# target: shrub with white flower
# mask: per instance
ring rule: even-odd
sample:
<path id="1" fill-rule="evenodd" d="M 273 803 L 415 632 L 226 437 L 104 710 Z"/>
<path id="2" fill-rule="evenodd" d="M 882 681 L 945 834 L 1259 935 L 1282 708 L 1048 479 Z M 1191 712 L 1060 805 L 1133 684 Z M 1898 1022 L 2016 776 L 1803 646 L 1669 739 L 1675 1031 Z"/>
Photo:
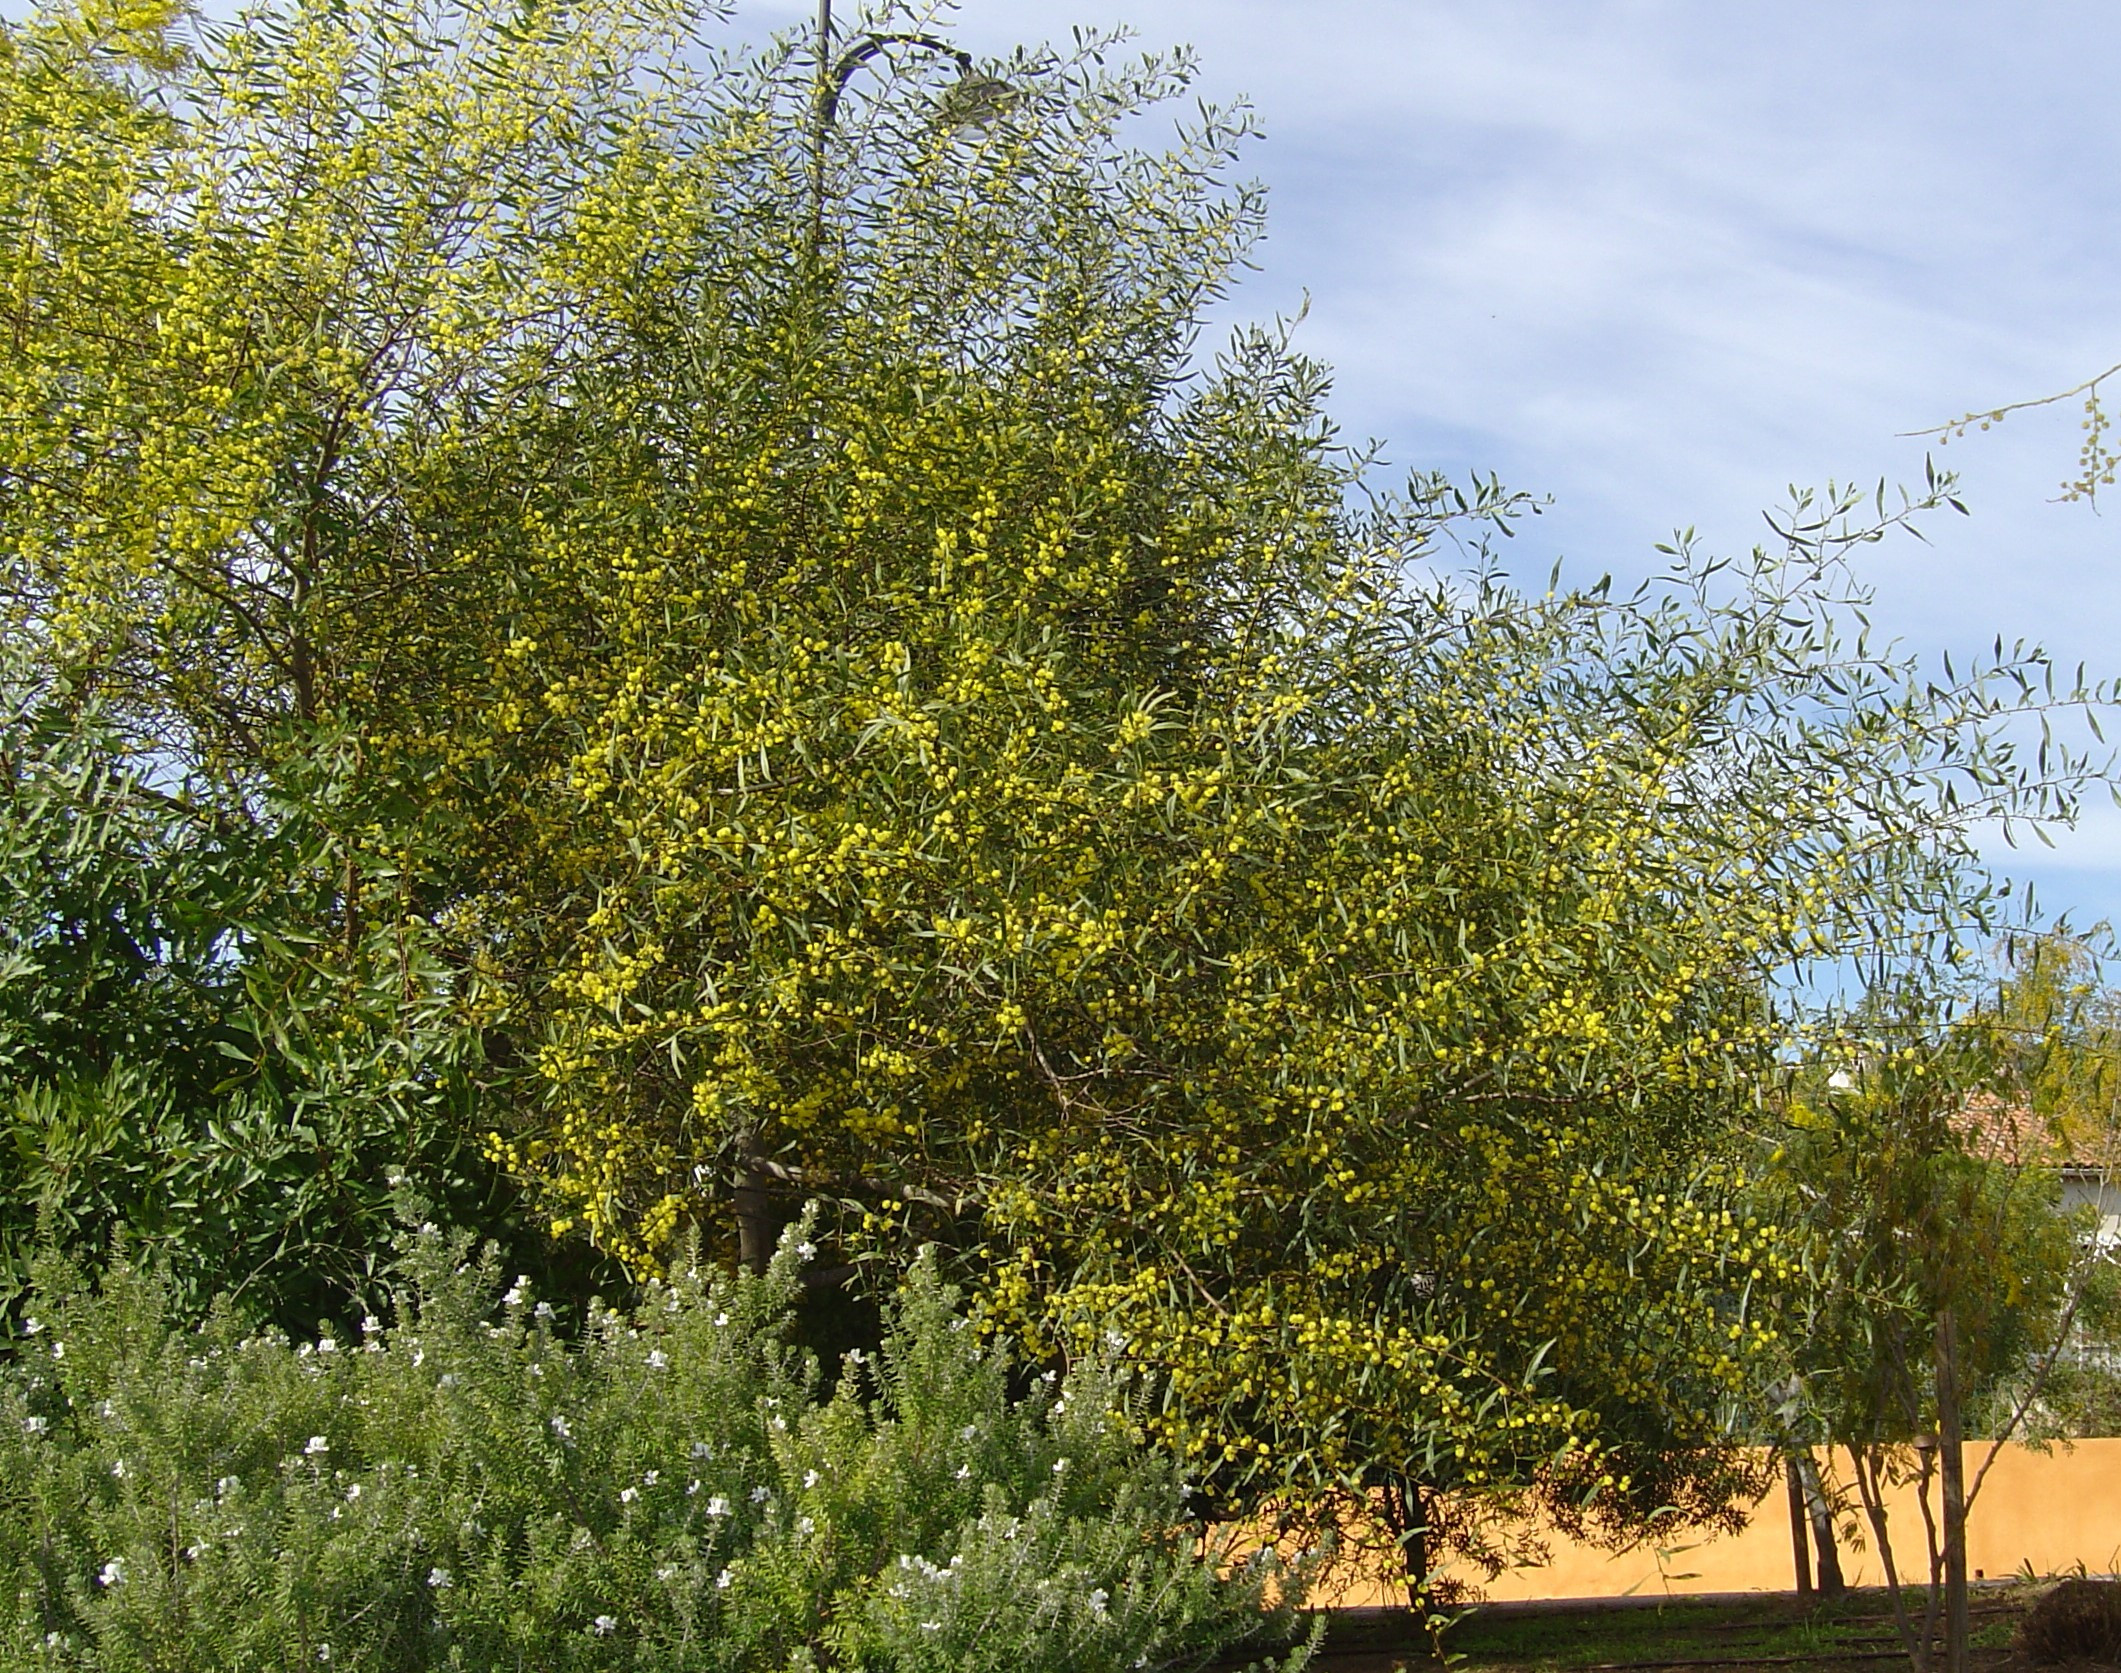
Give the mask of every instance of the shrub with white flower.
<path id="1" fill-rule="evenodd" d="M 953 1293 L 922 1263 L 890 1309 L 883 1353 L 843 1359 L 836 1384 L 787 1342 L 807 1239 L 797 1227 L 763 1278 L 686 1271 L 650 1294 L 640 1316 L 601 1308 L 578 1341 L 560 1340 L 461 1238 L 409 1238 L 394 1307 L 371 1316 L 358 1354 L 241 1330 L 226 1312 L 196 1328 L 175 1316 L 162 1283 L 117 1262 L 96 1291 L 57 1268 L 41 1274 L 35 1314 L 75 1348 L 62 1363 L 24 1357 L 0 1371 L 0 1595 L 0 1636 L 32 1647 L 59 1633 L 71 1666 L 103 1673 L 320 1663 L 414 1669 L 532 1665 L 557 1672 L 776 1673 L 793 1665 L 918 1673 L 1114 1673 L 1137 1665 L 1184 1670 L 1286 1641 L 1304 1577 L 1260 1566 L 1225 1575 L 1202 1563 L 1175 1474 L 1110 1419 L 1137 1396 L 1108 1368 L 1084 1364 L 1012 1400 L 1010 1358 L 969 1327 Z"/>

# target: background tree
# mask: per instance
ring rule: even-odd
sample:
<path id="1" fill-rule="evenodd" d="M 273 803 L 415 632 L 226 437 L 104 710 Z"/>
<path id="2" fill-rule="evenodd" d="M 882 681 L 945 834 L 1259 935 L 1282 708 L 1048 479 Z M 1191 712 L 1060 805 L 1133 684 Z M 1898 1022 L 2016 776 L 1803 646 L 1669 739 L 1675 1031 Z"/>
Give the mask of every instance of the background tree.
<path id="1" fill-rule="evenodd" d="M 2050 935 L 2023 942 L 2002 977 L 1973 992 L 1873 991 L 1794 1097 L 1770 1176 L 1784 1201 L 1769 1212 L 1796 1232 L 1811 1283 L 1790 1291 L 1796 1396 L 1784 1408 L 1801 1443 L 1841 1445 L 1886 1573 L 1900 1630 L 1917 1667 L 1967 1665 L 1965 1525 L 1991 1461 L 2036 1410 L 2091 1298 L 2096 1312 L 2112 1264 L 2083 1213 L 2062 1207 L 2059 1164 L 2086 1143 L 2103 1116 L 2095 1100 L 2111 1069 L 2094 1046 L 2103 1005 L 2083 945 Z M 1888 1487 L 1913 1483 L 1925 1537 L 1927 1597 L 1920 1624 L 1906 1612 L 1884 1506 Z M 1963 1442 L 1975 1434 L 1987 1441 L 1968 1466 Z"/>

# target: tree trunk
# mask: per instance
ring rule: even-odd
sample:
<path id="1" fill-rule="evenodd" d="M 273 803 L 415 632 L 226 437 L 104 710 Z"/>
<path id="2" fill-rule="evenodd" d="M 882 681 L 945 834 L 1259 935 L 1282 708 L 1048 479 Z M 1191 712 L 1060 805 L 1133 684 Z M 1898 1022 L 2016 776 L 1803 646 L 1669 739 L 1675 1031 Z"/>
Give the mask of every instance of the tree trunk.
<path id="1" fill-rule="evenodd" d="M 1818 1553 L 1818 1590 L 1823 1598 L 1832 1599 L 1843 1595 L 1847 1589 L 1839 1558 L 1833 1519 L 1833 1509 L 1826 1497 L 1819 1467 L 1807 1452 L 1799 1456 L 1797 1465 L 1811 1527 L 1812 1542 Z"/>
<path id="2" fill-rule="evenodd" d="M 1431 1561 L 1428 1522 L 1428 1501 L 1424 1488 L 1402 1477 L 1388 1481 L 1382 1497 L 1386 1523 L 1394 1535 L 1404 1558 L 1409 1607 L 1419 1615 L 1427 1609 Z"/>
<path id="3" fill-rule="evenodd" d="M 1796 1453 L 1785 1454 L 1785 1474 L 1797 1595 L 1800 1599 L 1809 1600 L 1813 1589 L 1807 1533 L 1808 1512 L 1805 1493 Z"/>
<path id="4" fill-rule="evenodd" d="M 755 1275 L 764 1275 L 773 1254 L 778 1230 L 771 1204 L 769 1175 L 757 1164 L 764 1159 L 764 1148 L 756 1132 L 747 1132 L 740 1142 L 740 1161 L 734 1193 L 735 1216 L 737 1221 L 740 1263 Z"/>
<path id="5" fill-rule="evenodd" d="M 1882 1450 L 1849 1443 L 1847 1449 L 1859 1496 L 1874 1537 L 1887 1584 L 1895 1627 L 1917 1673 L 1930 1673 L 1932 1658 L 1926 1630 L 1919 1636 L 1908 1616 L 1905 1595 L 1897 1570 L 1885 1509 Z"/>
<path id="6" fill-rule="evenodd" d="M 1936 1394 L 1942 1516 L 1945 1619 L 1944 1667 L 1947 1673 L 1967 1673 L 1970 1649 L 1962 1420 L 1957 1360 L 1956 1318 L 1948 1304 L 1939 1311 L 1935 1341 Z"/>

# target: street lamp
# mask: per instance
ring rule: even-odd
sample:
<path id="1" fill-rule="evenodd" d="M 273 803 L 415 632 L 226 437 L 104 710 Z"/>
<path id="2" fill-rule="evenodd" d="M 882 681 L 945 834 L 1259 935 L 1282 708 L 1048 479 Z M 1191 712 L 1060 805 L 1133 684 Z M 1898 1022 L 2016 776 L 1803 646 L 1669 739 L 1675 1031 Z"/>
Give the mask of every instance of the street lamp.
<path id="1" fill-rule="evenodd" d="M 979 122 L 1001 109 L 1012 91 L 1006 82 L 977 72 L 971 54 L 942 38 L 920 32 L 862 32 L 835 58 L 834 54 L 833 0 L 819 0 L 816 37 L 816 73 L 811 141 L 812 256 L 822 249 L 824 223 L 826 150 L 841 97 L 848 82 L 861 66 L 893 46 L 912 47 L 954 60 L 959 71 L 953 102 L 960 121 Z"/>

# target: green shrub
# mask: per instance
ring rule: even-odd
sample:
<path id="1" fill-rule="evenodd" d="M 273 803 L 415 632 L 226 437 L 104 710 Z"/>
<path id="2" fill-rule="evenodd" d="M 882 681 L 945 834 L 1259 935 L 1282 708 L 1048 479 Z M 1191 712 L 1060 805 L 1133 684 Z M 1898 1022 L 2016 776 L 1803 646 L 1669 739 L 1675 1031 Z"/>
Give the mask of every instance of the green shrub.
<path id="1" fill-rule="evenodd" d="M 503 1294 L 495 1258 L 430 1228 L 407 1240 L 392 1324 L 367 1320 L 358 1341 L 251 1333 L 223 1306 L 196 1332 L 178 1325 L 166 1280 L 118 1259 L 93 1294 L 74 1268 L 43 1269 L 29 1333 L 0 1383 L 0 1607 L 8 1617 L 0 1668 L 779 1669 L 1187 1668 L 1288 1639 L 1304 1575 L 1264 1557 L 1227 1576 L 1200 1560 L 1172 1467 L 1128 1439 L 1136 1392 L 1101 1364 L 1029 1380 L 973 1327 L 925 1261 L 889 1310 L 882 1355 L 849 1354 L 828 1397 L 816 1364 L 786 1341 L 807 1247 L 797 1227 L 763 1279 L 688 1272 L 650 1290 L 637 1314 L 599 1310 L 572 1344 L 520 1282 Z"/>
<path id="2" fill-rule="evenodd" d="M 241 795 L 192 780 L 177 780 L 94 700 L 51 679 L 17 646 L 0 644 L 0 1317 L 14 1313 L 39 1239 L 95 1263 L 122 1228 L 139 1262 L 165 1272 L 190 1317 L 226 1291 L 245 1315 L 293 1328 L 327 1314 L 351 1324 L 377 1292 L 393 1226 L 390 1177 L 402 1176 L 434 1202 L 437 1219 L 505 1242 L 511 1261 L 578 1302 L 612 1274 L 583 1243 L 557 1244 L 476 1142 L 484 999 L 417 920 L 427 855 L 406 843 L 371 877 L 354 872 L 343 831 L 389 815 L 387 796 L 354 806 L 349 752 L 326 739 Z"/>

